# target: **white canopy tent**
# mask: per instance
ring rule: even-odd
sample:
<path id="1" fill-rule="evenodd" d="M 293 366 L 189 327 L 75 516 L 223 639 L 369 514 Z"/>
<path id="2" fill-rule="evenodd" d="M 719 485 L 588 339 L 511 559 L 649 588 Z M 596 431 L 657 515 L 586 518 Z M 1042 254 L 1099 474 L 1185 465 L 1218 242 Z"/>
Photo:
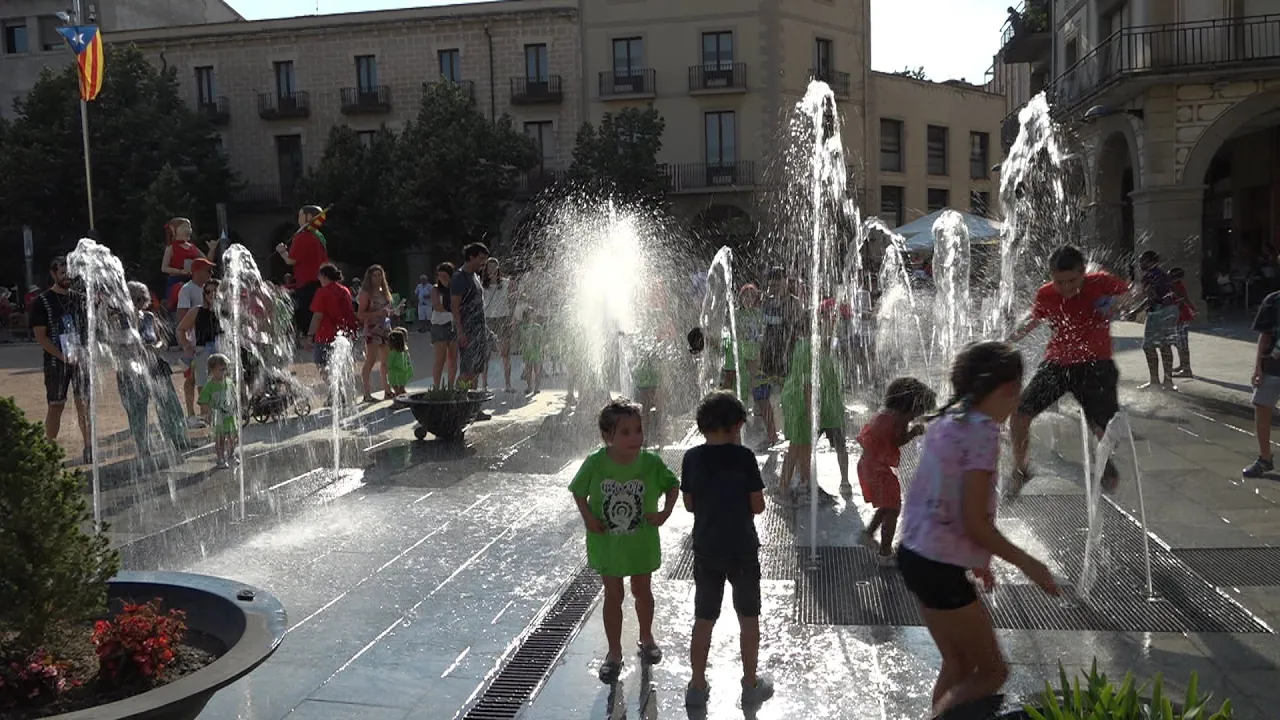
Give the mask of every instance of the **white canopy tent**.
<path id="1" fill-rule="evenodd" d="M 934 245 L 933 227 L 938 218 L 950 208 L 929 214 L 897 228 L 893 232 L 903 237 L 908 250 L 915 252 L 932 252 Z M 959 213 L 967 226 L 971 244 L 978 245 L 990 245 L 999 243 L 1003 226 L 1001 222 L 964 212 L 954 211 Z"/>

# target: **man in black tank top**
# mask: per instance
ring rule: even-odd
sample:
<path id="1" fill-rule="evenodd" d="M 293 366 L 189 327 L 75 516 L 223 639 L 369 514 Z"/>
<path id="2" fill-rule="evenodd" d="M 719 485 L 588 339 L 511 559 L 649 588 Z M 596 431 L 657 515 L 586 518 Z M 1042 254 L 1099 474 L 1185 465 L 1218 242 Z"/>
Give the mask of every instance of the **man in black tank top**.
<path id="1" fill-rule="evenodd" d="M 80 363 L 87 346 L 87 317 L 84 294 L 72 291 L 65 257 L 57 256 L 50 265 L 51 287 L 37 297 L 31 310 L 30 324 L 36 339 L 43 351 L 43 370 L 48 407 L 45 422 L 46 436 L 55 440 L 60 432 L 61 419 L 69 391 L 73 391 L 78 423 L 84 443 L 83 459 L 87 465 L 92 462 L 87 402 L 90 378 Z"/>

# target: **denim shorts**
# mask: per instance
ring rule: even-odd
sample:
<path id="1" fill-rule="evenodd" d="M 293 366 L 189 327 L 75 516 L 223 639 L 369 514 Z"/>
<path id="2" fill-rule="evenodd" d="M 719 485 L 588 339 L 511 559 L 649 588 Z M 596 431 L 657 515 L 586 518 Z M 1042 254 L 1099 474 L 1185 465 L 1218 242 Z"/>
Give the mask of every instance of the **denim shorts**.
<path id="1" fill-rule="evenodd" d="M 1252 398 L 1252 404 L 1256 406 L 1275 408 L 1280 400 L 1280 376 L 1264 374 L 1260 378 L 1259 384 L 1254 390 Z"/>

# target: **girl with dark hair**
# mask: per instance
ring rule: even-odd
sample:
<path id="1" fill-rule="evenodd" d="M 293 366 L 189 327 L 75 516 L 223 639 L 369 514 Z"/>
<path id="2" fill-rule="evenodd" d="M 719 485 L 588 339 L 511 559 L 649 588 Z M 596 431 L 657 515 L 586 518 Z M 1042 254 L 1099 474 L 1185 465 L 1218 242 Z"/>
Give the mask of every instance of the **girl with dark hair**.
<path id="1" fill-rule="evenodd" d="M 320 287 L 314 294 L 309 308 L 310 320 L 304 345 L 312 345 L 315 363 L 322 371 L 326 371 L 332 344 L 339 334 L 353 334 L 358 326 L 350 290 L 342 283 L 343 275 L 337 267 L 331 264 L 324 264 L 317 271 Z"/>
<path id="2" fill-rule="evenodd" d="M 436 282 L 431 290 L 430 300 L 432 309 L 430 321 L 430 335 L 433 347 L 433 387 L 437 389 L 451 387 L 456 383 L 458 368 L 458 349 L 452 312 L 450 284 L 455 271 L 454 264 L 445 261 L 436 267 Z"/>
<path id="3" fill-rule="evenodd" d="M 994 631 L 992 620 L 967 574 L 970 570 L 988 592 L 995 586 L 990 564 L 993 555 L 1010 562 L 1051 596 L 1060 593 L 1050 569 L 1008 540 L 995 526 L 1001 426 L 1018 407 L 1024 367 L 1019 352 L 1006 343 L 990 341 L 970 345 L 955 358 L 950 378 L 955 392 L 926 431 L 919 467 L 907 493 L 898 563 L 905 585 L 914 595 L 925 622 L 943 658 L 932 696 L 934 715 L 998 693 L 1009 673 Z"/>

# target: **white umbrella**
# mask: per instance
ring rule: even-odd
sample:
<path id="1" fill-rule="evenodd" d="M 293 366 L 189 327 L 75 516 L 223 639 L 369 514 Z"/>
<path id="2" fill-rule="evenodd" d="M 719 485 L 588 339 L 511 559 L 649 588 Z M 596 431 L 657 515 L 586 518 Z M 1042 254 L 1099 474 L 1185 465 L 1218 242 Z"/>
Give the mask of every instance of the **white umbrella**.
<path id="1" fill-rule="evenodd" d="M 934 246 L 933 226 L 947 208 L 919 218 L 892 231 L 904 238 L 907 249 L 913 251 L 932 251 Z M 958 211 L 967 227 L 971 244 L 978 245 L 999 243 L 1003 223 L 972 214 Z"/>

